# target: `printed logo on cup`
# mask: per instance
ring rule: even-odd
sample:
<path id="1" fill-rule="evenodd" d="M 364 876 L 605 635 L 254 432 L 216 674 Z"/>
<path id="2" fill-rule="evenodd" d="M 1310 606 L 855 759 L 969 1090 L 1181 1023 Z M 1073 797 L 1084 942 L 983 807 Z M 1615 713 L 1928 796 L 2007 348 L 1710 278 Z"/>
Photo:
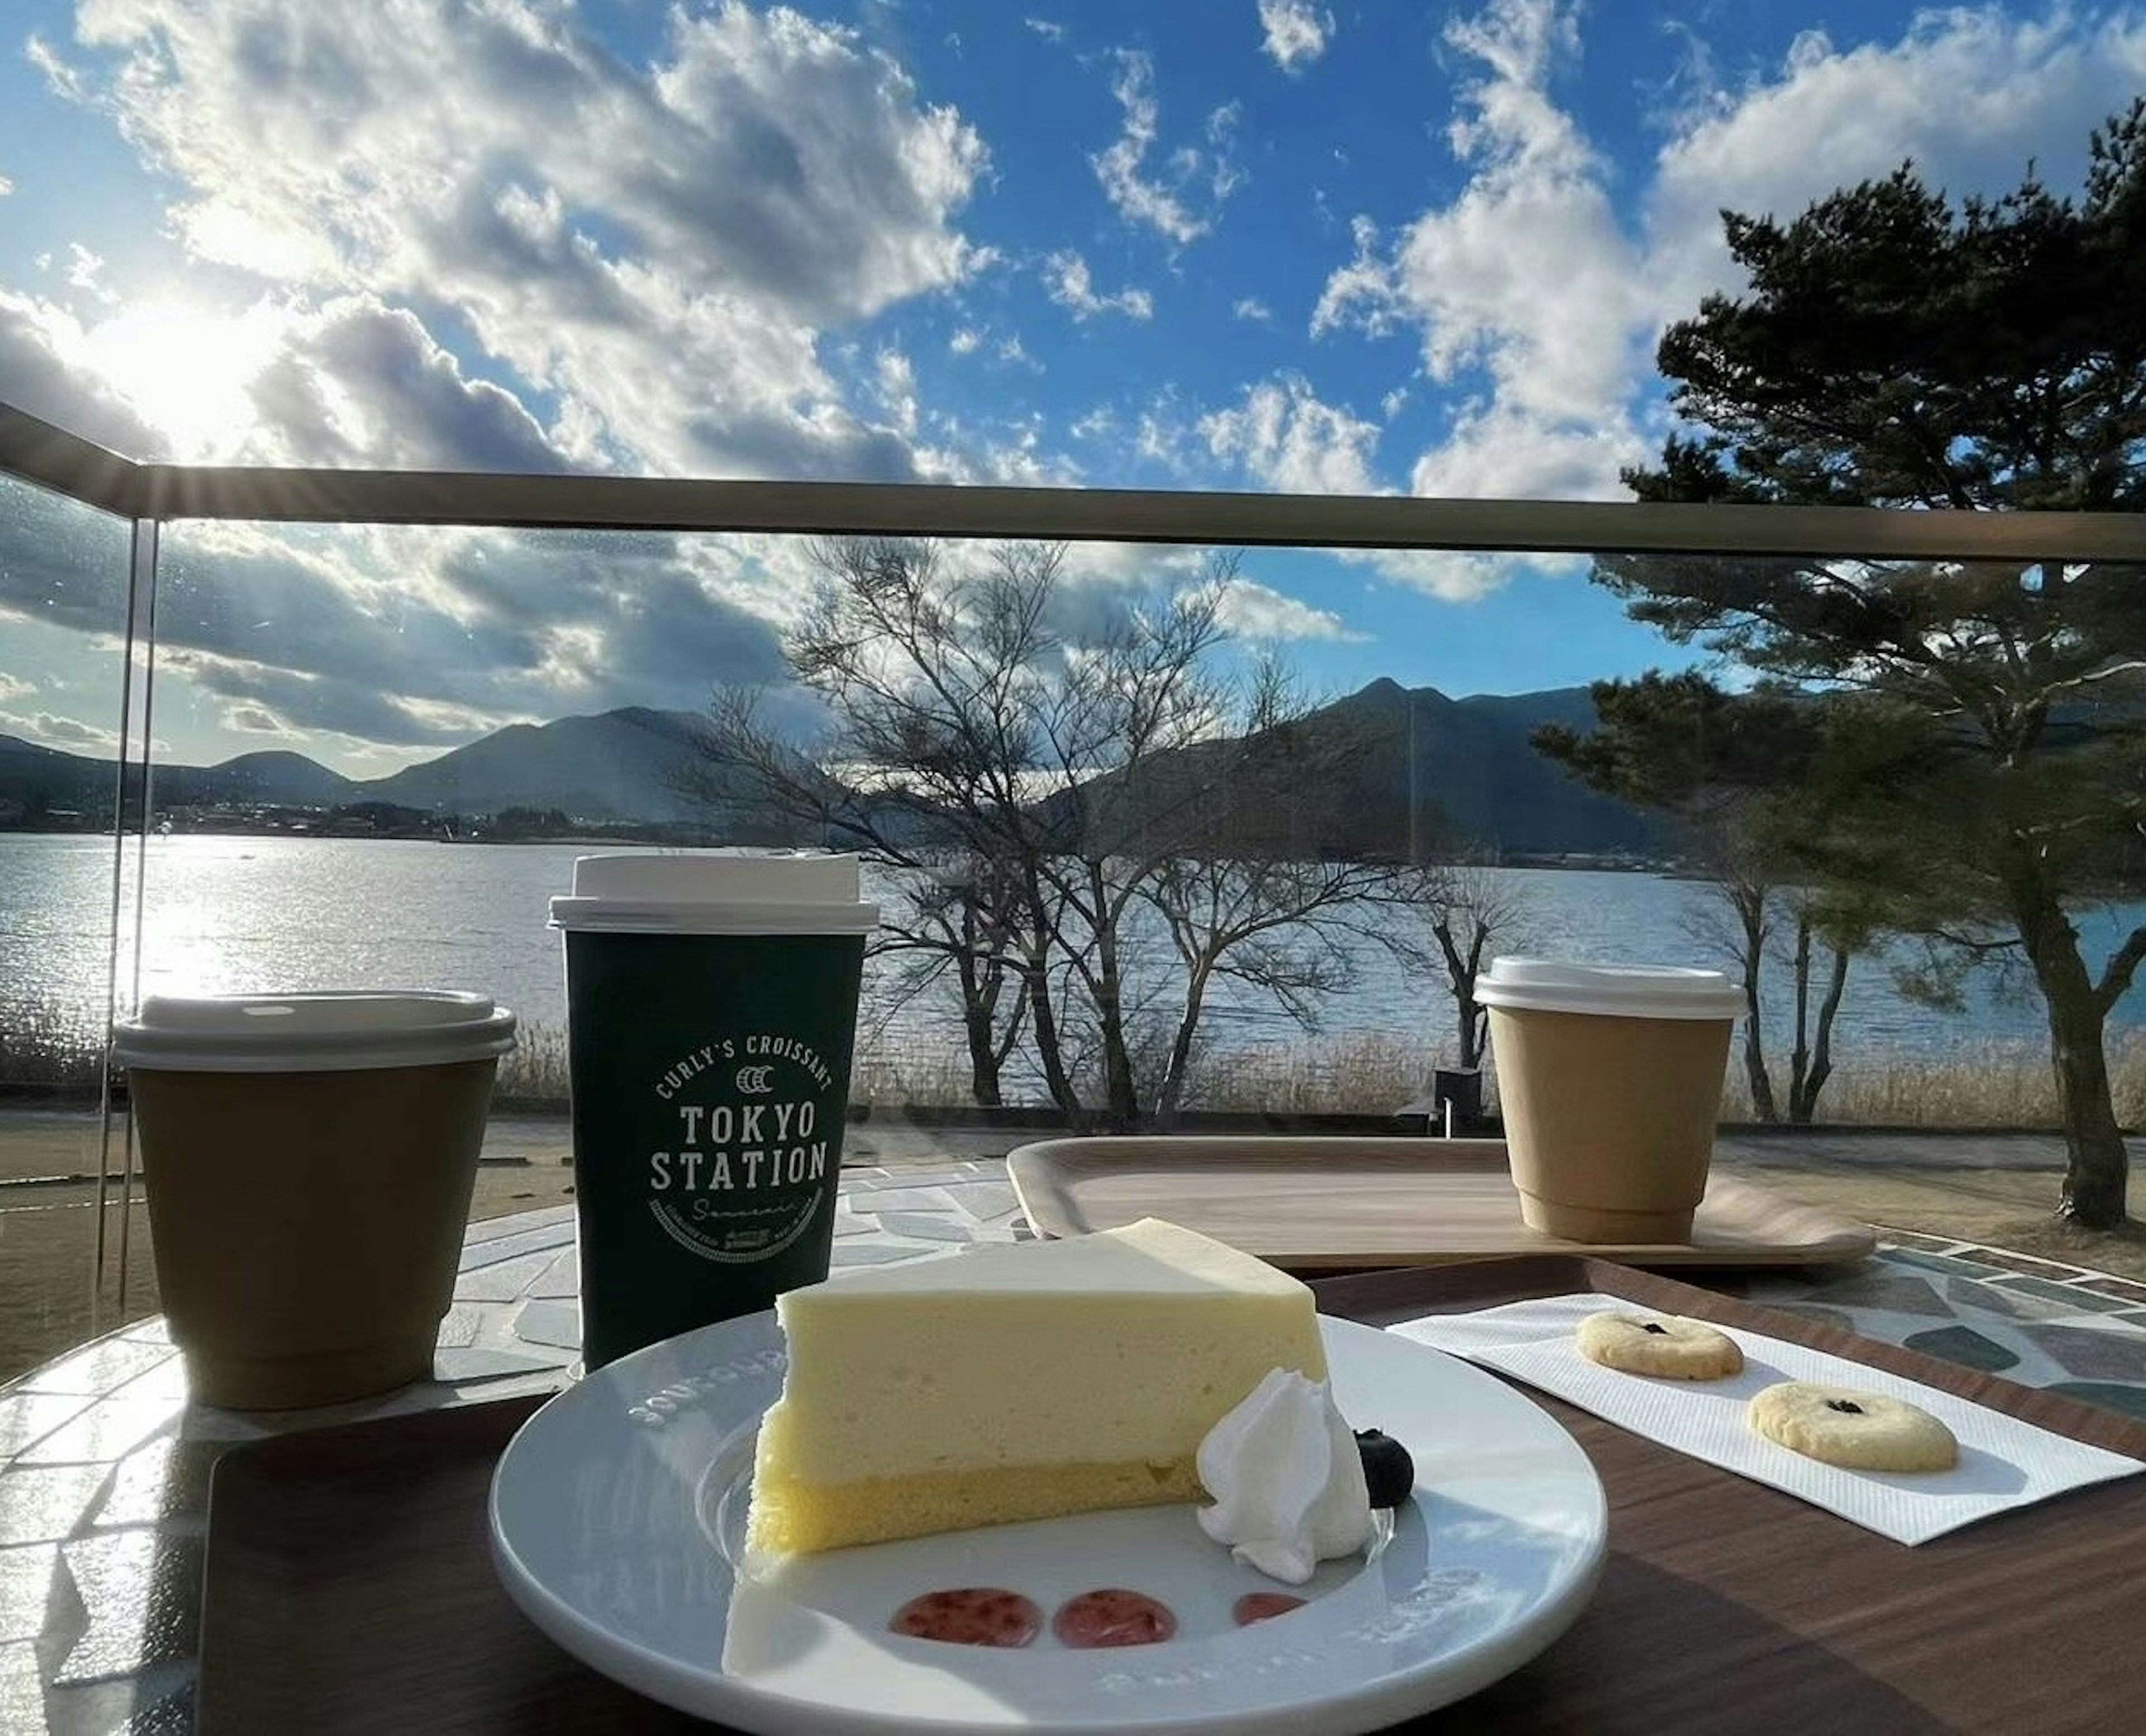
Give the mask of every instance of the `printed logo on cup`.
<path id="1" fill-rule="evenodd" d="M 701 1258 L 724 1264 L 747 1264 L 772 1258 L 801 1239 L 834 1191 L 826 1185 L 832 1161 L 824 1101 L 836 1083 L 833 1070 L 812 1047 L 792 1037 L 764 1033 L 711 1042 L 680 1057 L 657 1080 L 653 1092 L 669 1111 L 669 1143 L 648 1155 L 647 1205 L 661 1229 L 679 1245 Z"/>

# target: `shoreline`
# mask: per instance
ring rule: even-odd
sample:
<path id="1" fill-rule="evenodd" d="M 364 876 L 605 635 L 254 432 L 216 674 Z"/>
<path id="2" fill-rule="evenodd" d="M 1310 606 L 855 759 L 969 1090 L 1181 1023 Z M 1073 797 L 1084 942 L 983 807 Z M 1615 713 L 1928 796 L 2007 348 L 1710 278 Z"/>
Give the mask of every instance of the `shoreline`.
<path id="1" fill-rule="evenodd" d="M 1725 1114 L 1715 1125 L 1719 1141 L 1780 1149 L 1861 1140 L 2046 1142 L 2062 1152 L 2061 1128 L 2039 1122 L 1822 1120 L 1805 1124 L 1767 1122 Z M 1119 1133 L 1095 1117 L 1088 1124 L 1049 1106 L 1016 1105 L 990 1108 L 965 1104 L 886 1103 L 866 1100 L 850 1104 L 844 1122 L 851 1135 L 891 1132 L 939 1135 L 1024 1135 L 1032 1138 L 1104 1136 Z M 1275 1109 L 1180 1110 L 1168 1127 L 1141 1126 L 1133 1132 L 1145 1137 L 1248 1136 L 1439 1137 L 1422 1110 L 1411 1103 L 1390 1111 Z M 102 1124 L 102 1105 L 96 1095 L 12 1091 L 0 1084 L 0 1187 L 95 1182 L 94 1170 L 33 1176 L 10 1175 L 4 1151 L 11 1123 L 41 1123 L 81 1132 Z M 570 1132 L 571 1109 L 565 1100 L 495 1097 L 487 1122 L 512 1137 L 542 1128 L 564 1137 Z M 1454 1138 L 1501 1139 L 1502 1122 L 1493 1114 L 1455 1125 Z M 492 1155 L 489 1140 L 480 1165 L 489 1167 L 532 1161 L 525 1155 Z M 122 1126 L 131 1110 L 123 1090 L 111 1105 L 115 1130 Z M 2124 1124 L 2119 1130 L 2127 1141 L 2146 1140 L 2146 1126 Z"/>
<path id="2" fill-rule="evenodd" d="M 1140 1125 L 1140 1132 L 1413 1132 L 1429 1109 L 1433 1075 L 1445 1066 L 1441 1044 L 1430 1035 L 1404 1038 L 1372 1030 L 1291 1043 L 1256 1043 L 1210 1053 L 1193 1083 L 1192 1100 L 1167 1125 Z M 1867 1050 L 1837 1063 L 1811 1123 L 1764 1122 L 1754 1116 L 1741 1058 L 1733 1058 L 1724 1080 L 1719 1127 L 1794 1137 L 1819 1129 L 1939 1130 L 1982 1134 L 2054 1132 L 2062 1125 L 2046 1046 L 2040 1041 L 1990 1037 L 1936 1049 L 1917 1046 Z M 969 1100 L 965 1057 L 936 1047 L 868 1048 L 858 1055 L 851 1078 L 850 1125 L 906 1120 L 945 1126 L 1064 1131 L 1108 1131 L 1099 1111 L 1071 1115 L 1036 1095 L 988 1109 Z M 71 1032 L 31 1028 L 0 1041 L 0 1113 L 97 1114 L 102 1100 L 105 1050 Z M 492 1103 L 494 1117 L 563 1118 L 568 1114 L 568 1045 L 563 1027 L 532 1021 L 502 1063 Z M 2125 1133 L 2146 1129 L 2146 1026 L 2114 1025 L 2105 1045 L 2116 1120 Z M 1480 1070 L 1487 1109 L 1495 1115 L 1495 1064 Z M 126 1108 L 125 1078 L 113 1077 L 113 1109 Z M 1035 1091 L 1029 1081 L 1012 1080 L 1016 1091 Z"/>

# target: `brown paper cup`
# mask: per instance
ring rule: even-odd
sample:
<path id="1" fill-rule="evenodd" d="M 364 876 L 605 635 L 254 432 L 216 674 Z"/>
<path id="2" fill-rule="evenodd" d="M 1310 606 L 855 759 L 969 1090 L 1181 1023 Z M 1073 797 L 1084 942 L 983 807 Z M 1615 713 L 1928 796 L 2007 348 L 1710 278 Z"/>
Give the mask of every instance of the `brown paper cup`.
<path id="1" fill-rule="evenodd" d="M 1590 1243 L 1654 1244 L 1688 1242 L 1694 1214 L 1705 1191 L 1733 1020 L 1619 1016 L 1492 1007 L 1490 1025 L 1510 1167 L 1525 1224 L 1547 1234 Z"/>
<path id="2" fill-rule="evenodd" d="M 1706 1186 L 1730 1037 L 1744 1004 L 1744 990 L 1717 971 L 1669 966 L 1583 963 L 1500 955 L 1475 985 L 1477 1002 L 1487 1009 L 1509 1159 L 1524 1221 L 1536 1230 L 1577 1242 L 1634 1245 L 1685 1243 Z"/>
<path id="3" fill-rule="evenodd" d="M 320 1052 L 251 1053 L 189 1037 L 196 1052 L 131 1058 L 129 1075 L 162 1305 L 197 1402 L 247 1410 L 308 1407 L 367 1397 L 430 1376 L 438 1324 L 450 1305 L 497 1063 L 497 1052 L 447 1062 L 369 1065 Z M 398 1044 L 374 1035 L 371 1059 L 396 1060 Z M 401 1040 L 400 1054 L 422 1053 L 424 1043 Z"/>
<path id="4" fill-rule="evenodd" d="M 361 1071 L 237 1075 L 137 1070 L 131 1075 L 160 1289 L 173 1339 L 185 1354 L 192 1396 L 204 1403 L 242 1409 L 290 1409 L 367 1396 L 429 1376 L 438 1324 L 450 1304 L 497 1065 L 492 1060 Z"/>

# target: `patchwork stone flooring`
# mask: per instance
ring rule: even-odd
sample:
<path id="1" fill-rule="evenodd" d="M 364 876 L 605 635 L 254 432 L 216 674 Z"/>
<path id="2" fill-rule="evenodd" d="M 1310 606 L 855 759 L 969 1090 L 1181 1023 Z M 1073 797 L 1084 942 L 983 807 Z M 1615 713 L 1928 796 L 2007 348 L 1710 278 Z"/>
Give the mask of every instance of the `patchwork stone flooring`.
<path id="1" fill-rule="evenodd" d="M 1749 1299 L 2015 1381 L 2146 1419 L 2146 1285 L 2014 1253 L 1880 1228 L 1878 1256 L 1836 1273 L 1748 1278 L 1742 1290 Z"/>
<path id="2" fill-rule="evenodd" d="M 442 1322 L 432 1381 L 383 1399 L 269 1419 L 187 1405 L 183 1367 L 160 1319 L 122 1329 L 0 1389 L 0 1732 L 176 1734 L 190 1729 L 209 1477 L 217 1456 L 232 1444 L 282 1431 L 556 1390 L 578 1351 L 577 1266 L 570 1205 L 472 1225 L 452 1311 Z M 2025 1256 L 1881 1228 L 1879 1254 L 1849 1268 L 1755 1275 L 1727 1284 L 1754 1300 L 2146 1418 L 2146 1286 Z M 1029 1234 L 1001 1162 L 951 1160 L 941 1167 L 846 1170 L 832 1259 L 838 1268 L 925 1257 L 970 1243 L 1016 1240 Z"/>

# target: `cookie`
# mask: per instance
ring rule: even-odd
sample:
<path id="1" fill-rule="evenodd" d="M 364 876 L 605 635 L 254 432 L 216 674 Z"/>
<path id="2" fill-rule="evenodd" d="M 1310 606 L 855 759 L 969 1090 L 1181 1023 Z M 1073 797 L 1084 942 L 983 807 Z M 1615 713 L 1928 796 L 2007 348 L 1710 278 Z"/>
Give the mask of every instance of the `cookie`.
<path id="1" fill-rule="evenodd" d="M 1597 1364 L 1625 1372 L 1687 1380 L 1716 1379 L 1736 1374 L 1744 1367 L 1743 1354 L 1735 1342 L 1716 1328 L 1695 1319 L 1665 1314 L 1631 1314 L 1605 1311 L 1584 1319 L 1576 1330 L 1576 1342 L 1581 1354 Z"/>
<path id="2" fill-rule="evenodd" d="M 1952 1469 L 1958 1462 L 1958 1444 L 1950 1430 L 1939 1419 L 1910 1403 L 1885 1395 L 1813 1383 L 1786 1382 L 1764 1389 L 1750 1400 L 1746 1418 L 1752 1429 L 1779 1444 L 1824 1463 L 1849 1469 L 1896 1472 L 1932 1472 Z"/>

